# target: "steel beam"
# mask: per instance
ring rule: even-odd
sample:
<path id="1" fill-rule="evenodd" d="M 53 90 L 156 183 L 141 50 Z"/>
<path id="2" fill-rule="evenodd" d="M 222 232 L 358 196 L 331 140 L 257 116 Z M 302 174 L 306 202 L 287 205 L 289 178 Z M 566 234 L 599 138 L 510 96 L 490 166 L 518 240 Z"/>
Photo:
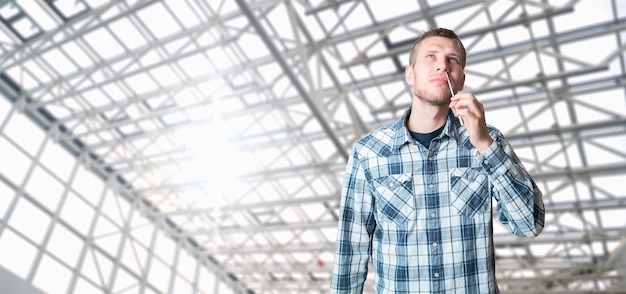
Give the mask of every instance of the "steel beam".
<path id="1" fill-rule="evenodd" d="M 282 54 L 274 44 L 270 37 L 261 24 L 248 5 L 245 0 L 236 0 L 237 3 L 242 12 L 254 28 L 261 39 L 292 84 L 310 110 L 312 114 L 316 119 L 328 137 L 336 148 L 339 155 L 347 162 L 349 156 L 345 146 L 343 145 L 323 114 L 318 108 L 317 104 L 302 84 L 290 66 L 284 58 Z"/>

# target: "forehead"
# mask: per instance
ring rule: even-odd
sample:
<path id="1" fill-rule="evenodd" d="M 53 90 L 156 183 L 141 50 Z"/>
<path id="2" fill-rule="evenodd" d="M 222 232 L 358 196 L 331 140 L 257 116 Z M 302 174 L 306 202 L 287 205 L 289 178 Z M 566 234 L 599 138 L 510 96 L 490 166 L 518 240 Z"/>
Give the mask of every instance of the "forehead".
<path id="1" fill-rule="evenodd" d="M 421 41 L 418 48 L 418 53 L 433 52 L 443 52 L 449 54 L 454 54 L 461 55 L 461 50 L 457 43 L 453 40 L 449 38 L 442 37 L 436 36 L 432 36 L 434 37 L 429 37 Z"/>

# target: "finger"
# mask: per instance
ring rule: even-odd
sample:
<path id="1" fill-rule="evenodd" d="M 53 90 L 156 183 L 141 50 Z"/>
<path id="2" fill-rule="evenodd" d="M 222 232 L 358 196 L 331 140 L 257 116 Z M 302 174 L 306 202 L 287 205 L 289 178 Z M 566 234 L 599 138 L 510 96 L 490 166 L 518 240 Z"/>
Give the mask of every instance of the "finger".
<path id="1" fill-rule="evenodd" d="M 467 117 L 471 115 L 471 114 L 470 110 L 462 107 L 456 109 L 457 116 Z"/>
<path id="2" fill-rule="evenodd" d="M 464 110 L 462 109 L 469 110 L 470 108 L 470 104 L 462 101 L 457 101 L 453 106 L 453 108 L 460 110 Z"/>

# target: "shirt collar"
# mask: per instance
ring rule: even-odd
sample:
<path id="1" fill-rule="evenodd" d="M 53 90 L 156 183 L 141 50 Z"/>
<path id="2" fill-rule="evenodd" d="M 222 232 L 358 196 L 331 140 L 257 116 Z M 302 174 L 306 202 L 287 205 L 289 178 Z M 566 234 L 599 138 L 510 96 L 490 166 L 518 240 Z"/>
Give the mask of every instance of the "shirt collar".
<path id="1" fill-rule="evenodd" d="M 473 148 L 470 142 L 468 133 L 464 126 L 461 126 L 459 118 L 455 117 L 451 109 L 447 116 L 446 124 L 442 132 L 441 136 L 447 136 L 455 139 L 458 145 L 464 145 L 469 149 Z M 404 113 L 402 117 L 392 126 L 395 135 L 394 140 L 394 149 L 398 149 L 405 144 L 412 142 L 412 138 L 407 127 L 407 121 L 411 112 L 410 106 Z"/>

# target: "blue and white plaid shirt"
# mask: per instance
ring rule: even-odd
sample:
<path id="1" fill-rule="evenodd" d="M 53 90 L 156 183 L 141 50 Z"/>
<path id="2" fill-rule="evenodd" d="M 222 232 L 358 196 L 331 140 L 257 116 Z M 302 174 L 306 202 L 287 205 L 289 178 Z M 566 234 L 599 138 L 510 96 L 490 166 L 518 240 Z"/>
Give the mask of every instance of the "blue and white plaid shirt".
<path id="1" fill-rule="evenodd" d="M 497 201 L 497 218 L 516 236 L 535 237 L 543 230 L 545 215 L 541 192 L 525 169 L 507 141 L 497 129 L 488 127 L 494 142 L 482 155 L 471 145 L 468 133 L 450 113 L 442 134 L 432 140 L 429 150 L 414 140 L 404 124 L 410 110 L 401 119 L 394 123 L 372 132 L 357 142 L 347 165 L 342 194 L 336 253 L 330 293 L 362 293 L 368 269 L 368 261 L 371 255 L 375 279 L 375 293 L 498 293 L 495 271 L 492 219 L 492 198 Z"/>

